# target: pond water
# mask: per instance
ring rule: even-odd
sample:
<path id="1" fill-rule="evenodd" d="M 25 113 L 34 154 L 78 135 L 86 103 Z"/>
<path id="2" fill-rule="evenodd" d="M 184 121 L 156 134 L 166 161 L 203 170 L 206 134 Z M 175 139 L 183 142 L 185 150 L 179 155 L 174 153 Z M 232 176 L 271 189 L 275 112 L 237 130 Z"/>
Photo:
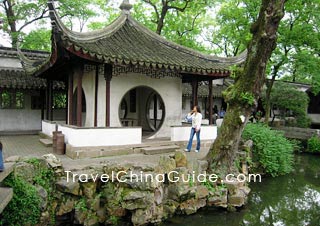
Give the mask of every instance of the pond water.
<path id="1" fill-rule="evenodd" d="M 295 167 L 293 173 L 284 176 L 273 178 L 263 178 L 262 183 L 251 183 L 250 187 L 252 191 L 247 205 L 236 212 L 228 212 L 222 209 L 211 208 L 200 211 L 196 214 L 189 216 L 178 216 L 163 224 L 166 226 L 208 226 L 218 225 L 225 226 L 251 225 L 300 226 L 306 225 L 315 226 L 320 226 L 320 156 L 310 155 L 302 154 L 304 155 L 296 155 L 295 160 Z"/>

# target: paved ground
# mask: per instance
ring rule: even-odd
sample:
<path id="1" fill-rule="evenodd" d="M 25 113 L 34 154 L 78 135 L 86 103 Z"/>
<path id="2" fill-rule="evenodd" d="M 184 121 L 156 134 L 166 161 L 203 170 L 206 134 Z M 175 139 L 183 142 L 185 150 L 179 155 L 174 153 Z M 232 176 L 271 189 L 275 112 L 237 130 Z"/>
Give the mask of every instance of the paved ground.
<path id="1" fill-rule="evenodd" d="M 16 135 L 14 136 L 0 136 L 0 140 L 3 144 L 3 149 L 4 159 L 10 156 L 31 156 L 38 157 L 52 152 L 52 147 L 46 147 L 39 142 L 39 136 L 35 135 L 22 135 L 18 136 Z M 161 155 L 153 155 L 135 154 L 130 155 L 124 155 L 108 157 L 86 159 L 82 159 L 74 160 L 64 155 L 62 156 L 57 156 L 61 159 L 66 170 L 71 170 L 80 169 L 86 166 L 90 166 L 101 163 L 107 161 L 123 163 L 124 162 L 140 165 L 152 165 L 157 164 Z M 191 152 L 187 154 L 188 159 L 198 159 L 202 158 L 207 154 L 207 150 L 202 149 L 200 153 Z"/>
<path id="2" fill-rule="evenodd" d="M 11 156 L 17 155 L 22 156 L 42 156 L 42 155 L 50 153 L 52 149 L 46 147 L 39 142 L 39 136 L 35 135 L 14 135 L 10 136 L 0 136 L 0 141 L 2 142 L 3 146 L 3 152 L 4 158 Z"/>

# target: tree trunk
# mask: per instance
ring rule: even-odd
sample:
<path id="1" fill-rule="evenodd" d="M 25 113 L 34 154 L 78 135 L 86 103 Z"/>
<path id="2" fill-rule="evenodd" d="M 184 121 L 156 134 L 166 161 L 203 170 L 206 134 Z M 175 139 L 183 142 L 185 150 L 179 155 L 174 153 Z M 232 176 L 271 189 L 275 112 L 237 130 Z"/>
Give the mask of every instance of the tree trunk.
<path id="1" fill-rule="evenodd" d="M 18 34 L 16 26 L 16 19 L 15 14 L 13 9 L 13 5 L 11 1 L 12 0 L 5 0 L 7 1 L 3 2 L 7 19 L 8 20 L 8 24 L 10 28 L 10 34 L 12 42 L 12 47 L 16 47 L 16 46 L 18 39 Z"/>
<path id="2" fill-rule="evenodd" d="M 262 3 L 257 21 L 252 25 L 251 30 L 253 36 L 248 46 L 248 52 L 246 61 L 243 69 L 238 69 L 235 73 L 236 76 L 234 85 L 228 88 L 224 94 L 225 100 L 228 105 L 226 114 L 218 136 L 215 142 L 213 143 L 207 156 L 211 169 L 215 170 L 219 169 L 221 174 L 237 171 L 234 165 L 235 155 L 238 149 L 243 129 L 246 124 L 251 113 L 257 106 L 257 101 L 261 93 L 262 88 L 265 82 L 265 74 L 266 66 L 273 50 L 276 48 L 276 34 L 280 21 L 284 15 L 284 6 L 285 0 L 262 0 Z"/>

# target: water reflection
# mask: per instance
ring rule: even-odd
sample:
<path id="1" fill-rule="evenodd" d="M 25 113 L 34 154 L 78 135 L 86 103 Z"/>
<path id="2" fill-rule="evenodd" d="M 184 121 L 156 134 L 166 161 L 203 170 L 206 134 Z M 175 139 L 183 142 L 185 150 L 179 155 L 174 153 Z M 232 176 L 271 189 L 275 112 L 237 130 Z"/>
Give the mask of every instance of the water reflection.
<path id="1" fill-rule="evenodd" d="M 262 183 L 251 183 L 252 192 L 247 206 L 236 213 L 229 213 L 220 209 L 209 209 L 201 211 L 194 215 L 187 217 L 176 217 L 164 225 L 182 225 L 186 226 L 217 225 L 235 226 L 240 225 L 269 225 L 280 226 L 284 225 L 289 226 L 298 226 L 309 225 L 320 226 L 320 156 L 308 155 L 298 155 L 295 159 L 295 170 L 291 174 L 275 178 L 265 178 Z"/>

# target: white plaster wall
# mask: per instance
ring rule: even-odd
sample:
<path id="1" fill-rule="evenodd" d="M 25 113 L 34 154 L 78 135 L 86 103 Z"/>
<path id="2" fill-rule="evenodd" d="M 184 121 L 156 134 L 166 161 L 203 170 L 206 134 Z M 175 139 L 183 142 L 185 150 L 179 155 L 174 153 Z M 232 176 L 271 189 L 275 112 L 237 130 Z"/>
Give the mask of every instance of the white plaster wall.
<path id="1" fill-rule="evenodd" d="M 83 75 L 82 82 L 82 87 L 84 92 L 86 103 L 86 112 L 87 113 L 83 114 L 83 119 L 82 119 L 84 128 L 85 127 L 93 127 L 94 125 L 94 103 L 95 83 L 95 71 L 93 70 L 89 72 L 85 72 Z M 74 93 L 77 87 L 77 83 L 78 77 L 76 74 L 74 77 L 74 84 L 73 89 L 74 87 L 73 93 Z M 72 110 L 76 111 L 76 108 Z"/>
<path id="2" fill-rule="evenodd" d="M 26 93 L 25 96 L 25 108 L 23 109 L 0 109 L 0 132 L 19 131 L 40 131 L 41 129 L 41 110 L 32 110 L 31 107 L 31 97 L 30 95 Z"/>
<path id="3" fill-rule="evenodd" d="M 182 99 L 182 82 L 180 78 L 175 78 L 167 77 L 159 79 L 149 77 L 145 75 L 133 73 L 126 74 L 122 74 L 118 76 L 114 76 L 111 81 L 111 89 L 110 106 L 111 110 L 110 121 L 110 127 L 120 127 L 121 125 L 118 114 L 119 106 L 123 96 L 130 90 L 138 86 L 146 86 L 151 88 L 158 92 L 163 99 L 166 111 L 165 119 L 163 124 L 159 131 L 155 135 L 149 138 L 162 137 L 170 137 L 171 134 L 170 127 L 174 125 L 181 125 L 181 117 L 182 109 L 181 111 Z"/>
<path id="4" fill-rule="evenodd" d="M 98 91 L 98 97 L 97 116 L 97 126 L 100 127 L 105 127 L 106 114 L 106 81 L 103 74 L 101 73 L 99 74 Z M 115 109 L 111 109 L 111 112 L 115 111 Z"/>
<path id="5" fill-rule="evenodd" d="M 141 128 L 136 127 L 116 128 L 74 128 L 67 126 L 63 126 L 59 125 L 59 129 L 65 136 L 65 142 L 75 147 L 88 147 L 105 146 L 128 145 L 137 144 L 141 144 L 142 138 L 142 133 Z"/>
<path id="6" fill-rule="evenodd" d="M 171 141 L 188 141 L 190 136 L 191 128 L 191 127 L 182 126 L 180 127 L 171 127 Z M 217 126 L 203 126 L 201 127 L 200 138 L 202 140 L 215 140 L 217 136 Z M 196 140 L 196 134 L 193 139 L 194 140 Z"/>
<path id="7" fill-rule="evenodd" d="M 310 118 L 312 123 L 315 124 L 320 124 L 320 114 L 308 114 L 309 118 Z"/>
<path id="8" fill-rule="evenodd" d="M 46 135 L 51 137 L 53 136 L 52 132 L 55 131 L 56 125 L 56 123 L 55 122 L 47 121 L 43 121 L 41 122 L 42 124 L 42 133 L 46 134 Z"/>

